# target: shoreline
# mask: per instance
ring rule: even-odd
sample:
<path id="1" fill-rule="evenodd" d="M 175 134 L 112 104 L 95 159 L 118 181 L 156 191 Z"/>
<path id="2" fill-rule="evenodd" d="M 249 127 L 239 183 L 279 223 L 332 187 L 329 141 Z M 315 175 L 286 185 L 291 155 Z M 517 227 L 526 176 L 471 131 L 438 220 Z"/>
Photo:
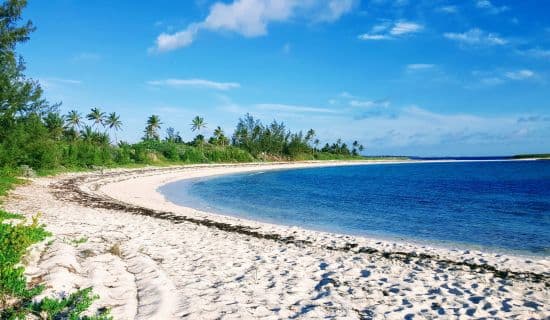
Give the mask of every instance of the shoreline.
<path id="1" fill-rule="evenodd" d="M 501 247 L 493 247 L 464 242 L 456 242 L 451 240 L 429 239 L 416 238 L 398 235 L 364 232 L 355 234 L 344 230 L 331 230 L 330 228 L 324 229 L 291 224 L 278 223 L 273 221 L 265 220 L 252 216 L 224 213 L 222 209 L 216 209 L 208 208 L 208 202 L 187 194 L 188 200 L 183 202 L 173 201 L 164 193 L 169 189 L 163 190 L 171 184 L 182 183 L 184 188 L 188 189 L 195 183 L 201 181 L 206 181 L 220 177 L 256 172 L 296 170 L 312 168 L 310 165 L 305 167 L 289 168 L 278 168 L 274 169 L 268 168 L 249 171 L 243 171 L 221 174 L 199 176 L 191 178 L 187 177 L 170 181 L 157 187 L 154 192 L 161 194 L 164 200 L 174 204 L 187 210 L 194 210 L 214 215 L 240 220 L 244 222 L 272 225 L 276 225 L 288 228 L 298 228 L 315 232 L 323 233 L 335 236 L 347 236 L 357 238 L 364 238 L 377 241 L 392 242 L 411 244 L 417 247 L 427 246 L 443 250 L 459 250 L 466 251 L 471 250 L 489 254 L 509 255 L 521 258 L 549 259 L 550 255 L 542 253 L 538 254 L 527 250 L 513 249 Z M 354 163 L 354 165 L 373 165 L 406 164 L 441 163 L 468 162 L 533 161 L 538 159 L 509 159 L 488 160 L 485 159 L 481 160 L 420 160 L 405 162 L 398 160 L 388 160 L 382 163 Z M 329 167 L 332 165 L 328 164 L 314 167 Z M 345 166 L 350 164 L 344 163 Z"/>
<path id="2" fill-rule="evenodd" d="M 146 208 L 190 215 L 196 218 L 237 225 L 258 229 L 265 228 L 267 232 L 273 232 L 283 234 L 289 229 L 330 238 L 345 238 L 347 242 L 364 243 L 381 242 L 388 246 L 396 245 L 405 251 L 426 251 L 440 255 L 450 252 L 464 251 L 470 251 L 476 254 L 483 254 L 496 256 L 503 255 L 523 259 L 549 260 L 550 256 L 544 255 L 528 254 L 528 251 L 508 250 L 503 248 L 499 250 L 482 247 L 477 248 L 473 245 L 456 243 L 449 241 L 446 245 L 442 242 L 417 239 L 411 239 L 404 237 L 387 237 L 372 235 L 357 235 L 328 231 L 310 229 L 294 225 L 286 225 L 244 217 L 239 217 L 192 207 L 183 206 L 169 200 L 158 189 L 168 184 L 183 181 L 191 181 L 197 179 L 209 179 L 228 175 L 250 173 L 260 171 L 294 170 L 325 167 L 363 165 L 382 165 L 439 163 L 469 162 L 473 160 L 432 160 L 420 161 L 384 160 L 386 161 L 337 161 L 333 162 L 319 161 L 312 161 L 297 163 L 284 163 L 250 164 L 208 165 L 204 168 L 209 169 L 221 167 L 221 170 L 213 171 L 203 170 L 194 172 L 190 175 L 184 176 L 180 173 L 157 176 L 147 181 L 146 186 L 140 187 L 141 190 L 132 189 L 132 195 L 127 192 L 131 187 L 123 182 L 109 185 L 97 189 L 98 193 L 127 204 L 136 205 Z M 476 162 L 515 161 L 533 161 L 520 159 L 521 160 L 474 160 Z M 203 168 L 203 165 L 184 168 Z"/>
<path id="3" fill-rule="evenodd" d="M 7 201 L 7 209 L 29 215 L 37 209 L 43 210 L 45 223 L 59 237 L 89 236 L 90 243 L 78 245 L 54 244 L 57 251 L 73 258 L 81 268 L 90 263 L 97 269 L 126 265 L 126 270 L 117 267 L 117 276 L 133 274 L 135 282 L 119 285 L 127 290 L 129 302 L 113 308 L 113 314 L 122 319 L 140 318 L 151 305 L 155 306 L 153 314 L 169 319 L 188 313 L 193 318 L 214 318 L 224 313 L 246 318 L 243 308 L 251 314 L 275 318 L 321 316 L 333 315 L 359 319 L 368 315 L 403 316 L 410 313 L 423 317 L 441 315 L 447 308 L 455 308 L 454 314 L 505 317 L 515 314 L 539 317 L 550 311 L 543 301 L 547 298 L 550 261 L 544 258 L 526 257 L 469 250 L 435 248 L 431 246 L 335 234 L 270 224 L 219 215 L 179 206 L 167 201 L 157 190 L 159 186 L 181 179 L 282 168 L 367 164 L 355 162 L 349 163 L 338 162 L 266 164 L 206 165 L 128 170 L 110 170 L 103 173 L 69 174 L 58 177 L 33 179 L 33 184 L 18 187 Z M 117 305 L 113 300 L 121 299 L 108 286 L 93 284 L 98 287 L 102 305 Z M 88 247 L 102 247 L 94 257 L 101 256 L 103 260 L 93 263 L 80 256 L 81 250 L 95 250 Z M 30 273 L 52 274 L 47 262 L 39 257 Z M 58 276 L 46 281 L 52 288 L 51 293 L 59 289 L 53 280 L 61 281 L 66 289 L 75 284 Z M 514 307 L 512 313 L 503 313 L 498 302 L 507 299 Z M 154 276 L 140 274 L 143 270 L 134 264 L 136 259 L 141 259 L 139 265 L 148 265 Z M 121 248 L 118 256 L 108 252 L 113 243 Z M 402 298 L 412 303 L 404 307 L 395 307 Z M 476 296 L 492 302 L 481 306 Z M 147 290 L 153 290 L 159 299 L 154 300 Z M 248 298 L 240 297 L 238 292 L 247 292 Z M 482 286 L 490 291 L 477 293 Z M 508 292 L 496 289 L 504 285 Z M 260 286 L 261 292 L 250 296 Z M 258 306 L 253 307 L 246 301 L 252 301 Z M 230 299 L 236 304 L 226 304 Z M 41 257 L 50 257 L 42 252 Z"/>

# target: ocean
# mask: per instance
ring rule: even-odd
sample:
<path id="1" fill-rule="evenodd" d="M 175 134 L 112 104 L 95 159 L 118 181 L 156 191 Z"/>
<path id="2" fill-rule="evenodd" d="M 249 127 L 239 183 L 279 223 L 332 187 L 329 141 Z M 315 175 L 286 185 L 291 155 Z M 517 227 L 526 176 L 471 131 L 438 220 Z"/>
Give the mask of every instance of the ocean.
<path id="1" fill-rule="evenodd" d="M 452 246 L 501 251 L 516 251 L 521 253 L 550 256 L 550 161 L 465 161 L 457 162 L 392 164 L 347 166 L 282 170 L 248 173 L 177 182 L 162 186 L 160 190 L 171 202 L 217 213 L 261 221 L 345 234 L 407 240 Z"/>

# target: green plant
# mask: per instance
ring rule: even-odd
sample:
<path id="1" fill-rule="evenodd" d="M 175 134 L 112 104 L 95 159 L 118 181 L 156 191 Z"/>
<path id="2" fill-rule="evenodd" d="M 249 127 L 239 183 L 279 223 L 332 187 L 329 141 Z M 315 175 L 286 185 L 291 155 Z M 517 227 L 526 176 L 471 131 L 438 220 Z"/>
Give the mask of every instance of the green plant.
<path id="1" fill-rule="evenodd" d="M 80 238 L 71 240 L 70 242 L 75 245 L 82 244 L 82 243 L 86 243 L 88 240 L 88 238 L 86 237 L 82 237 Z"/>
<path id="2" fill-rule="evenodd" d="M 29 299 L 42 291 L 42 287 L 28 288 L 24 274 L 24 268 L 17 265 L 29 246 L 43 240 L 51 234 L 45 230 L 43 226 L 38 224 L 38 215 L 32 218 L 32 223 L 28 226 L 23 222 L 15 225 L 0 223 L 0 306 L 5 306 L 10 299 Z M 3 215 L 13 217 L 18 215 L 3 213 Z"/>
<path id="3" fill-rule="evenodd" d="M 43 286 L 29 287 L 24 274 L 24 267 L 19 264 L 28 247 L 43 240 L 50 235 L 38 221 L 39 215 L 34 216 L 30 224 L 26 225 L 24 221 L 16 225 L 1 223 L 3 219 L 23 218 L 19 215 L 10 213 L 0 210 L 0 319 L 27 319 L 30 313 L 43 319 L 98 320 L 112 319 L 108 310 L 100 310 L 96 315 L 90 316 L 81 315 L 100 297 L 92 294 L 91 288 L 82 289 L 67 296 L 58 299 L 46 298 L 34 303 L 32 299 L 43 291 Z M 73 241 L 78 244 L 87 241 L 86 237 Z"/>
<path id="4" fill-rule="evenodd" d="M 69 296 L 58 299 L 50 298 L 46 297 L 39 302 L 33 303 L 26 307 L 29 312 L 39 316 L 43 319 L 58 319 L 81 320 L 107 320 L 112 318 L 109 314 L 109 310 L 102 310 L 93 316 L 84 316 L 81 314 L 89 308 L 95 300 L 99 299 L 99 296 L 92 293 L 92 287 L 80 290 L 69 295 Z"/>
<path id="5" fill-rule="evenodd" d="M 10 219 L 23 219 L 23 216 L 19 215 L 20 214 L 15 214 L 4 211 L 0 209 L 0 224 L 3 220 Z"/>

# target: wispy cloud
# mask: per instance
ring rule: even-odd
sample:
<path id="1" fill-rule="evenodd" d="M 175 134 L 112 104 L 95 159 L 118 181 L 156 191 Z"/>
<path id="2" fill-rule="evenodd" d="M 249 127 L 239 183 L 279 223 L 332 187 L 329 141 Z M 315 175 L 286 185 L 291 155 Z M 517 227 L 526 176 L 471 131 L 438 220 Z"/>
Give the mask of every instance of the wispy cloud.
<path id="1" fill-rule="evenodd" d="M 235 0 L 231 3 L 217 2 L 210 7 L 209 15 L 202 21 L 190 24 L 187 28 L 175 33 L 162 33 L 157 37 L 155 46 L 151 51 L 163 52 L 172 50 L 190 45 L 201 30 L 234 32 L 245 37 L 256 37 L 266 35 L 268 27 L 271 23 L 284 22 L 298 15 L 314 22 L 332 22 L 351 11 L 357 4 L 359 0 L 330 0 L 326 1 L 318 0 L 301 1 L 287 0 L 272 1 L 268 0 Z"/>
<path id="2" fill-rule="evenodd" d="M 543 49 L 539 48 L 531 48 L 533 49 L 523 50 L 518 50 L 517 53 L 528 56 L 536 58 L 546 59 L 550 59 L 550 50 Z"/>
<path id="3" fill-rule="evenodd" d="M 473 28 L 463 33 L 444 33 L 444 37 L 448 39 L 456 41 L 463 45 L 474 46 L 485 46 L 504 45 L 509 42 L 495 33 L 489 33 L 477 28 Z"/>
<path id="4" fill-rule="evenodd" d="M 369 34 L 365 33 L 358 36 L 358 39 L 363 40 L 387 40 L 391 39 L 391 37 L 387 35 L 377 34 Z"/>
<path id="5" fill-rule="evenodd" d="M 426 70 L 434 68 L 435 66 L 434 64 L 418 63 L 414 64 L 408 64 L 406 67 L 407 71 L 415 71 Z"/>
<path id="6" fill-rule="evenodd" d="M 424 29 L 423 25 L 414 22 L 402 21 L 398 21 L 391 23 L 387 22 L 373 26 L 370 32 L 359 35 L 357 39 L 364 40 L 387 40 L 394 39 L 410 34 L 418 33 Z"/>
<path id="7" fill-rule="evenodd" d="M 40 77 L 39 80 L 38 80 L 42 88 L 46 89 L 50 89 L 63 86 L 66 85 L 79 85 L 83 82 L 79 80 L 51 77 Z"/>
<path id="8" fill-rule="evenodd" d="M 395 36 L 407 34 L 412 33 L 416 33 L 422 30 L 423 26 L 419 24 L 411 22 L 397 22 L 392 28 L 390 31 L 390 34 Z"/>
<path id="9" fill-rule="evenodd" d="M 83 52 L 76 55 L 72 58 L 72 61 L 76 62 L 89 61 L 98 61 L 101 59 L 101 55 L 91 52 Z"/>
<path id="10" fill-rule="evenodd" d="M 347 99 L 359 99 L 358 97 L 346 91 L 344 91 L 339 94 L 339 97 Z"/>
<path id="11" fill-rule="evenodd" d="M 491 1 L 487 0 L 477 0 L 476 3 L 476 7 L 482 9 L 483 9 L 492 14 L 498 14 L 509 10 L 509 7 L 505 6 L 497 6 L 493 5 Z"/>
<path id="12" fill-rule="evenodd" d="M 528 116 L 523 116 L 518 118 L 517 121 L 519 123 L 527 123 L 546 122 L 550 122 L 550 116 L 536 115 L 532 115 Z"/>
<path id="13" fill-rule="evenodd" d="M 173 79 L 156 80 L 148 81 L 147 84 L 153 86 L 164 86 L 177 88 L 184 87 L 188 87 L 203 88 L 219 90 L 228 90 L 238 88 L 240 87 L 240 84 L 235 82 L 218 82 L 209 80 L 193 78 L 191 79 Z"/>
<path id="14" fill-rule="evenodd" d="M 436 11 L 439 12 L 450 14 L 453 14 L 458 12 L 458 7 L 455 5 L 448 5 L 444 6 L 438 7 L 437 6 Z"/>
<path id="15" fill-rule="evenodd" d="M 314 107 L 302 106 L 291 105 L 281 104 L 257 104 L 256 107 L 257 109 L 262 110 L 277 111 L 295 113 L 311 113 L 332 114 L 341 114 L 341 111 L 332 109 Z"/>
<path id="16" fill-rule="evenodd" d="M 349 105 L 353 107 L 366 108 L 374 108 L 379 107 L 386 108 L 390 106 L 390 102 L 391 101 L 383 99 L 385 100 L 353 100 L 349 101 Z"/>
<path id="17" fill-rule="evenodd" d="M 480 85 L 473 84 L 469 84 L 466 88 L 473 88 L 489 86 L 494 86 L 504 84 L 510 81 L 524 81 L 534 79 L 536 79 L 537 75 L 534 71 L 527 69 L 522 69 L 518 70 L 513 70 L 504 72 L 502 71 L 473 71 L 472 75 L 478 79 Z"/>
<path id="18" fill-rule="evenodd" d="M 523 70 L 511 71 L 505 73 L 505 77 L 512 80 L 524 80 L 532 78 L 536 75 L 535 74 L 532 70 L 524 69 Z"/>

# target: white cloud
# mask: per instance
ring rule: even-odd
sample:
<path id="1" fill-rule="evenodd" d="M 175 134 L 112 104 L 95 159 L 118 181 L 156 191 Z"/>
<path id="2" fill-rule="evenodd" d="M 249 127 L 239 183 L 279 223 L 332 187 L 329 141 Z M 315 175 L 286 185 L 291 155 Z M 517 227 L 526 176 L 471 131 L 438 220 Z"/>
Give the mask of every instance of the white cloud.
<path id="1" fill-rule="evenodd" d="M 172 34 L 162 33 L 157 37 L 155 49 L 149 51 L 156 51 L 161 52 L 168 51 L 176 49 L 180 47 L 184 47 L 189 45 L 193 42 L 196 35 L 199 29 L 199 25 L 193 24 L 186 29 Z"/>
<path id="2" fill-rule="evenodd" d="M 509 10 L 510 9 L 506 6 L 496 6 L 491 3 L 491 1 L 487 0 L 477 0 L 476 3 L 476 7 L 482 9 L 483 9 L 492 14 L 498 14 Z"/>
<path id="3" fill-rule="evenodd" d="M 508 41 L 502 38 L 497 34 L 493 33 L 489 33 L 477 28 L 475 28 L 463 33 L 444 33 L 444 37 L 458 42 L 465 45 L 476 46 L 506 45 Z"/>
<path id="4" fill-rule="evenodd" d="M 431 69 L 435 67 L 435 65 L 433 64 L 418 63 L 416 64 L 408 64 L 405 68 L 409 71 L 413 71 L 422 70 Z"/>
<path id="5" fill-rule="evenodd" d="M 367 34 L 362 34 L 358 36 L 358 39 L 363 40 L 386 40 L 391 39 L 391 37 L 386 35 L 376 34 L 369 34 L 365 33 Z"/>
<path id="6" fill-rule="evenodd" d="M 523 51 L 518 51 L 519 54 L 521 54 L 537 58 L 548 59 L 550 59 L 550 50 L 546 50 L 538 48 L 532 48 L 534 49 L 530 49 Z"/>
<path id="7" fill-rule="evenodd" d="M 237 88 L 241 87 L 239 83 L 231 82 L 217 82 L 209 80 L 201 79 L 195 79 L 175 79 L 155 80 L 146 82 L 148 85 L 157 86 L 180 87 L 188 87 L 205 88 L 219 90 L 228 90 Z"/>
<path id="8" fill-rule="evenodd" d="M 309 0 L 305 1 L 285 0 L 235 0 L 231 3 L 217 2 L 210 7 L 209 15 L 201 22 L 191 24 L 185 29 L 172 34 L 163 33 L 157 37 L 154 51 L 160 52 L 172 50 L 190 45 L 195 39 L 199 31 L 204 30 L 215 31 L 230 31 L 246 37 L 256 37 L 266 35 L 269 23 L 284 22 L 298 16 L 302 16 L 312 21 L 320 22 L 324 21 L 329 22 L 337 20 L 343 15 L 351 11 L 359 0 Z"/>
<path id="9" fill-rule="evenodd" d="M 351 100 L 350 102 L 349 100 L 349 105 L 353 107 L 366 108 L 374 108 L 379 107 L 386 108 L 390 106 L 390 102 L 387 100 L 378 100 L 374 101 L 370 100 Z"/>
<path id="10" fill-rule="evenodd" d="M 359 2 L 355 0 L 330 0 L 327 8 L 323 10 L 316 20 L 321 21 L 326 21 L 331 22 L 339 19 L 343 15 L 351 11 L 356 5 Z"/>
<path id="11" fill-rule="evenodd" d="M 533 71 L 527 69 L 523 69 L 523 70 L 514 71 L 506 72 L 505 75 L 508 78 L 512 80 L 524 80 L 532 78 L 536 75 L 535 74 Z"/>
<path id="12" fill-rule="evenodd" d="M 392 23 L 390 22 L 385 22 L 376 25 L 372 27 L 371 32 L 375 34 L 377 34 L 387 30 L 388 29 L 392 26 Z"/>
<path id="13" fill-rule="evenodd" d="M 359 98 L 346 91 L 339 93 L 340 98 L 341 97 L 347 99 L 357 99 Z"/>
<path id="14" fill-rule="evenodd" d="M 404 35 L 420 32 L 424 27 L 418 23 L 403 21 L 396 22 L 387 22 L 383 23 L 373 26 L 370 33 L 365 33 L 358 36 L 358 39 L 363 40 L 388 40 L 395 39 L 395 37 L 406 36 Z"/>
<path id="15" fill-rule="evenodd" d="M 51 77 L 46 77 L 40 78 L 39 76 L 38 80 L 40 84 L 43 89 L 51 89 L 61 87 L 67 85 L 73 86 L 74 85 L 80 85 L 82 82 L 79 80 L 61 78 Z"/>
<path id="16" fill-rule="evenodd" d="M 458 7 L 454 5 L 446 5 L 448 6 L 444 6 L 436 8 L 436 11 L 444 13 L 448 13 L 450 14 L 459 12 L 458 11 Z"/>
<path id="17" fill-rule="evenodd" d="M 391 35 L 402 35 L 410 33 L 415 33 L 421 31 L 423 28 L 423 26 L 416 23 L 408 22 L 397 22 L 393 27 L 390 32 Z"/>
<path id="18" fill-rule="evenodd" d="M 375 103 L 374 101 L 365 101 L 353 100 L 349 102 L 350 106 L 357 107 L 368 107 L 366 108 L 372 107 L 376 104 Z"/>
<path id="19" fill-rule="evenodd" d="M 340 114 L 341 112 L 337 110 L 322 108 L 315 107 L 301 106 L 281 104 L 257 104 L 256 107 L 257 109 L 262 110 L 277 111 L 295 113 L 313 113 L 334 114 Z"/>
<path id="20" fill-rule="evenodd" d="M 473 89 L 481 87 L 491 86 L 495 86 L 499 85 L 504 84 L 510 81 L 519 81 L 533 79 L 537 76 L 535 72 L 531 70 L 525 69 L 504 72 L 500 71 L 494 72 L 496 71 L 481 71 L 477 70 L 472 72 L 472 75 L 478 79 L 479 83 L 469 83 L 467 87 Z"/>

